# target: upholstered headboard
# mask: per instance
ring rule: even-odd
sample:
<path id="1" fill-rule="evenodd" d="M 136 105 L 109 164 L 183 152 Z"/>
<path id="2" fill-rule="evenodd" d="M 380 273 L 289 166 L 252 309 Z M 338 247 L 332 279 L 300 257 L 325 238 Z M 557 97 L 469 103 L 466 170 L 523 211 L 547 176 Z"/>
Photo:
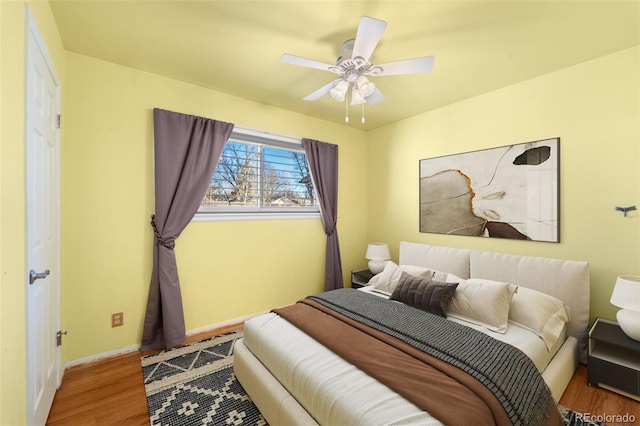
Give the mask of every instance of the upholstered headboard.
<path id="1" fill-rule="evenodd" d="M 531 288 L 551 295 L 563 301 L 571 309 L 571 318 L 567 327 L 567 334 L 576 338 L 579 343 L 579 356 L 581 364 L 587 362 L 587 338 L 589 318 L 590 288 L 589 266 L 587 262 L 562 260 L 538 257 L 513 255 L 500 253 L 443 247 L 409 242 L 400 242 L 399 264 L 404 264 L 421 266 L 453 274 L 461 278 L 482 278 L 511 283 L 520 286 Z"/>

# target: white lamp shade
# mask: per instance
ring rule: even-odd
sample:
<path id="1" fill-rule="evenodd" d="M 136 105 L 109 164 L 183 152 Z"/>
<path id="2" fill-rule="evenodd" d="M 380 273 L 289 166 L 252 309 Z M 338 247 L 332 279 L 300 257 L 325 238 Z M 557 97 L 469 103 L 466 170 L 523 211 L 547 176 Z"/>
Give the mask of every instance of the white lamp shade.
<path id="1" fill-rule="evenodd" d="M 366 258 L 372 260 L 387 260 L 391 258 L 388 246 L 386 243 L 369 243 L 365 257 Z"/>
<path id="2" fill-rule="evenodd" d="M 624 309 L 640 312 L 640 276 L 619 276 L 616 281 L 615 286 L 610 301 L 614 305 Z"/>
<path id="3" fill-rule="evenodd" d="M 386 243 L 369 243 L 365 257 L 370 260 L 368 263 L 368 267 L 371 272 L 375 274 L 381 273 L 385 266 L 387 260 L 390 259 L 390 254 L 388 246 Z"/>
<path id="4" fill-rule="evenodd" d="M 365 98 L 361 96 L 360 92 L 354 86 L 352 90 L 352 98 L 351 105 L 358 105 L 362 104 L 366 102 Z"/>
<path id="5" fill-rule="evenodd" d="M 356 81 L 357 89 L 361 96 L 365 98 L 371 95 L 375 90 L 375 84 L 370 81 L 364 76 L 360 76 Z"/>
<path id="6" fill-rule="evenodd" d="M 625 334 L 635 340 L 640 341 L 640 277 L 636 276 L 619 276 L 616 281 L 610 301 L 613 305 L 623 308 L 618 312 L 616 317 L 619 325 Z"/>
<path id="7" fill-rule="evenodd" d="M 339 101 L 344 101 L 349 84 L 346 80 L 340 80 L 330 91 L 331 96 L 336 100 Z"/>

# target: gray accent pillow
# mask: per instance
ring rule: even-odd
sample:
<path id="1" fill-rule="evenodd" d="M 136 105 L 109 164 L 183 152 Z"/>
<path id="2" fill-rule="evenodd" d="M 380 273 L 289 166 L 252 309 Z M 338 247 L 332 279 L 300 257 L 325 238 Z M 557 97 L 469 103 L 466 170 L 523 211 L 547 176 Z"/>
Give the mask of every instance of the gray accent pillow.
<path id="1" fill-rule="evenodd" d="M 397 285 L 391 295 L 390 299 L 399 301 L 416 308 L 446 318 L 446 309 L 453 296 L 459 283 L 448 283 L 435 281 L 430 278 L 420 277 L 403 272 L 399 280 Z"/>

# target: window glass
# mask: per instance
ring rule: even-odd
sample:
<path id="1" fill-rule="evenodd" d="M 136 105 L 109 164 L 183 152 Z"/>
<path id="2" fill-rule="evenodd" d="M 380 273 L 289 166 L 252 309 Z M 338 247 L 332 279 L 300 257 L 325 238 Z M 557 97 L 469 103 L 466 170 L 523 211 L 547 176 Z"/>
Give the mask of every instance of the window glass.
<path id="1" fill-rule="evenodd" d="M 280 216 L 307 214 L 318 215 L 319 209 L 305 153 L 300 143 L 293 143 L 284 137 L 279 140 L 277 136 L 253 131 L 247 135 L 239 131 L 234 131 L 225 146 L 209 187 L 198 212 L 199 219 L 216 219 L 216 215 L 220 214 L 232 219 L 234 215 L 263 215 L 276 214 Z"/>

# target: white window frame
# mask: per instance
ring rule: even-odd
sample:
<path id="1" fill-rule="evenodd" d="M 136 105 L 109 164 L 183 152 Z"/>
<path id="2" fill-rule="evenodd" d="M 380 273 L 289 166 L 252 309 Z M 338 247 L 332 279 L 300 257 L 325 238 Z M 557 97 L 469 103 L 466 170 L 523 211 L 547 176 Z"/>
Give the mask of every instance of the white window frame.
<path id="1" fill-rule="evenodd" d="M 263 210 L 253 210 L 243 211 L 237 208 L 216 208 L 216 211 L 208 211 L 199 209 L 193 218 L 192 222 L 228 221 L 249 220 L 280 220 L 303 219 L 321 219 L 320 207 L 318 206 L 312 210 L 296 209 L 292 212 L 291 209 L 279 209 L 270 207 L 267 211 Z M 235 126 L 229 138 L 229 140 L 250 144 L 259 144 L 269 147 L 286 149 L 304 152 L 300 138 L 271 133 L 237 126 Z"/>

